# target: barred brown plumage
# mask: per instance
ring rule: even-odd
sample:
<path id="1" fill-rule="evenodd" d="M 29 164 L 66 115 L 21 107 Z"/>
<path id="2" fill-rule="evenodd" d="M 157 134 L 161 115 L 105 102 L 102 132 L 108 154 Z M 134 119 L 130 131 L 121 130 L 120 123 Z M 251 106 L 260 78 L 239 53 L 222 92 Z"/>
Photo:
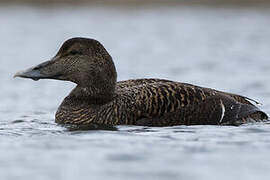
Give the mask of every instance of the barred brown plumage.
<path id="1" fill-rule="evenodd" d="M 101 126 L 106 125 L 132 125 L 155 126 L 192 125 L 238 125 L 246 122 L 257 121 L 268 119 L 267 115 L 253 104 L 249 102 L 250 99 L 242 96 L 184 83 L 161 79 L 139 79 L 116 82 L 117 75 L 113 61 L 111 57 L 102 44 L 93 39 L 79 38 L 73 38 L 66 41 L 52 60 L 46 62 L 22 72 L 17 73 L 15 76 L 37 80 L 40 79 L 54 79 L 71 81 L 77 84 L 76 88 L 66 97 L 58 109 L 56 115 L 55 121 L 60 124 L 87 125 Z"/>

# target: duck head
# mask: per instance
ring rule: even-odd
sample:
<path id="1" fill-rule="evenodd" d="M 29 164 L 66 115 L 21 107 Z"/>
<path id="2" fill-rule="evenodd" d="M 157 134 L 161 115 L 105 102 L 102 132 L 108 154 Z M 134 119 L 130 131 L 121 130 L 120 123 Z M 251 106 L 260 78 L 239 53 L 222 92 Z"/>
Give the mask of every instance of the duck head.
<path id="1" fill-rule="evenodd" d="M 64 42 L 58 52 L 51 60 L 47 61 L 23 71 L 17 72 L 13 77 L 29 78 L 34 80 L 47 79 L 52 79 L 70 81 L 76 83 L 80 87 L 87 88 L 93 91 L 97 91 L 96 93 L 100 92 L 107 93 L 106 90 L 110 91 L 114 90 L 116 82 L 117 76 L 116 70 L 113 61 L 111 57 L 102 44 L 97 41 L 98 40 L 83 38 L 73 38 Z"/>

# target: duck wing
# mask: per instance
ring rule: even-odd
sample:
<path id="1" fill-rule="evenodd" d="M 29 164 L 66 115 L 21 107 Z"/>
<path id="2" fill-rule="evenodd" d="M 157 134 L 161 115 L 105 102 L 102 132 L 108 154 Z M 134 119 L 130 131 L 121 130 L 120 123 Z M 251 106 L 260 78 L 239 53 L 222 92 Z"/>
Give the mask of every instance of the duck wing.
<path id="1" fill-rule="evenodd" d="M 166 113 L 162 116 L 158 117 L 158 116 L 150 118 L 142 118 L 137 121 L 135 125 L 154 126 L 162 126 L 185 125 L 240 125 L 247 122 L 252 119 L 254 121 L 260 121 L 268 118 L 267 115 L 254 105 L 244 104 L 238 102 L 234 99 L 228 96 L 221 95 L 217 95 L 205 99 L 205 100 L 197 104 L 189 105 L 183 108 L 178 109 L 173 112 Z"/>
<path id="2" fill-rule="evenodd" d="M 142 79 L 138 80 L 134 80 L 124 81 L 119 83 L 119 88 L 122 88 L 131 90 L 135 96 L 135 103 L 136 107 L 135 110 L 136 117 L 131 124 L 139 125 L 154 126 L 190 125 L 218 125 L 216 124 L 236 125 L 245 123 L 248 119 L 252 119 L 258 121 L 268 118 L 267 115 L 254 105 L 250 103 L 248 98 L 234 94 L 214 90 L 214 89 L 205 88 L 189 84 L 157 79 Z"/>

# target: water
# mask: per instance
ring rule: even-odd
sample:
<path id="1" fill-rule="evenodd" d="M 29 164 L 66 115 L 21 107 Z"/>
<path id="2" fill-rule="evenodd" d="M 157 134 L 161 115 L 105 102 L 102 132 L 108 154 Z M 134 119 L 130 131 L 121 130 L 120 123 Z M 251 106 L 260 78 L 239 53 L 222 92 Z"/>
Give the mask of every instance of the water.
<path id="1" fill-rule="evenodd" d="M 180 6 L 112 7 L 93 6 L 77 7 L 44 7 L 8 6 L 0 5 L 0 32 L 1 36 L 0 51 L 0 82 L 0 179 L 6 180 L 21 179 L 37 180 L 50 179 L 66 180 L 71 179 L 202 179 L 268 179 L 270 174 L 270 123 L 251 124 L 238 127 L 200 126 L 181 126 L 162 128 L 152 128 L 128 126 L 118 126 L 119 131 L 70 131 L 54 123 L 54 113 L 63 99 L 75 85 L 67 82 L 43 80 L 37 82 L 11 78 L 15 72 L 49 59 L 54 55 L 64 40 L 76 36 L 92 37 L 101 41 L 113 57 L 117 67 L 119 80 L 134 78 L 151 77 L 163 78 L 205 86 L 246 95 L 263 103 L 262 109 L 270 114 L 270 86 L 269 81 L 270 65 L 269 61 L 270 53 L 270 13 L 269 8 L 197 7 Z"/>

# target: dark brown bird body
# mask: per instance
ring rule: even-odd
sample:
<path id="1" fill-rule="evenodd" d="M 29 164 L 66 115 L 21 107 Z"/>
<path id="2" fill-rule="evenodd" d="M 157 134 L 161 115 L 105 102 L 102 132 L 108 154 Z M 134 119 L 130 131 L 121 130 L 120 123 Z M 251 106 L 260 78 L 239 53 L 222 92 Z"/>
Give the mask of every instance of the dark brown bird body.
<path id="1" fill-rule="evenodd" d="M 268 118 L 267 115 L 250 102 L 250 99 L 242 96 L 223 92 L 207 88 L 200 87 L 189 84 L 157 79 L 139 79 L 116 82 L 116 71 L 112 59 L 103 46 L 95 40 L 82 38 L 74 38 L 65 42 L 55 57 L 51 60 L 38 66 L 16 74 L 15 76 L 27 78 L 31 78 L 35 80 L 44 78 L 66 80 L 77 83 L 77 87 L 67 96 L 58 109 L 56 115 L 56 122 L 61 124 L 82 125 L 113 125 L 133 125 L 156 126 L 191 125 L 237 125 L 249 122 L 260 121 Z"/>
<path id="2" fill-rule="evenodd" d="M 256 120 L 259 121 L 267 118 L 267 115 L 253 105 L 244 97 L 227 93 L 220 92 L 212 89 L 204 88 L 188 84 L 158 79 L 139 79 L 135 80 L 121 81 L 117 83 L 114 98 L 110 101 L 106 103 L 100 103 L 95 100 L 90 100 L 78 99 L 71 94 L 66 98 L 59 108 L 56 114 L 56 123 L 69 124 L 85 125 L 89 124 L 124 125 L 164 126 L 183 125 L 237 125 Z M 245 106 L 248 111 L 239 113 L 241 106 Z"/>

